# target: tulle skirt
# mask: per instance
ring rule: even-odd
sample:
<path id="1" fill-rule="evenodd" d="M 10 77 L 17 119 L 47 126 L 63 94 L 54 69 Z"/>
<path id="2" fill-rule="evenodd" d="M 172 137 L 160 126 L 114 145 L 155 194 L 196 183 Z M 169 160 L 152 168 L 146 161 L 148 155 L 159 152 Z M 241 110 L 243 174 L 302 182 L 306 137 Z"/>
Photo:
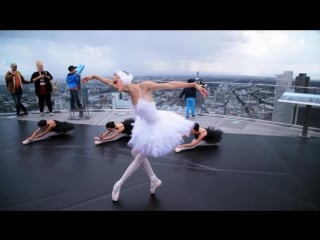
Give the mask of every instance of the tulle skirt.
<path id="1" fill-rule="evenodd" d="M 134 125 L 132 132 L 132 136 L 128 144 L 134 151 L 138 152 L 147 156 L 159 157 L 167 154 L 184 141 L 182 136 L 185 135 L 189 136 L 190 132 L 194 125 L 194 122 L 187 120 L 183 117 L 171 111 L 156 110 L 156 121 L 148 121 L 138 115 L 135 120 Z"/>
<path id="2" fill-rule="evenodd" d="M 71 123 L 66 122 L 62 122 L 56 121 L 56 127 L 50 131 L 52 131 L 58 133 L 62 133 L 72 131 L 74 129 L 74 125 Z"/>

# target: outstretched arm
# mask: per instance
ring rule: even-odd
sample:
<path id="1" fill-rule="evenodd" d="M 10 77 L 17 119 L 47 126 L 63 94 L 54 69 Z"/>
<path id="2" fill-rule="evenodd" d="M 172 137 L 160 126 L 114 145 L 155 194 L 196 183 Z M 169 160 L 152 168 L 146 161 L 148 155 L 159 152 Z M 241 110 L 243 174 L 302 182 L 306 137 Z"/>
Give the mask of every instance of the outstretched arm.
<path id="1" fill-rule="evenodd" d="M 34 139 L 39 138 L 43 136 L 49 132 L 52 128 L 51 126 L 48 126 L 45 131 L 41 132 L 39 127 L 39 131 L 35 134 L 34 135 L 31 139 L 31 140 Z"/>
<path id="2" fill-rule="evenodd" d="M 41 128 L 40 128 L 32 135 L 31 139 L 39 138 L 43 136 L 49 132 L 50 130 L 56 126 L 55 122 L 51 120 L 46 121 L 50 124 L 46 127 L 45 131 L 41 132 Z"/>
<path id="3" fill-rule="evenodd" d="M 110 134 L 101 138 L 101 140 L 111 140 L 115 138 L 120 134 L 122 133 L 122 130 L 118 129 L 120 130 L 114 131 Z"/>
<path id="4" fill-rule="evenodd" d="M 93 79 L 99 80 L 101 82 L 112 87 L 114 87 L 113 82 L 113 80 L 102 76 L 93 74 L 94 75 L 90 75 L 83 78 L 82 81 L 83 82 L 85 83 L 88 82 Z"/>
<path id="5" fill-rule="evenodd" d="M 76 69 L 76 73 L 79 75 L 81 75 L 85 67 L 85 65 L 83 64 L 79 64 Z"/>
<path id="6" fill-rule="evenodd" d="M 182 144 L 178 146 L 177 147 L 177 148 L 192 147 L 200 143 L 207 134 L 207 132 L 205 131 L 201 133 L 200 133 L 199 137 L 196 139 L 194 139 L 190 142 L 192 143 Z"/>
<path id="7" fill-rule="evenodd" d="M 208 96 L 208 92 L 198 84 L 194 82 L 190 83 L 183 82 L 177 81 L 173 81 L 166 83 L 158 83 L 150 81 L 148 81 L 141 83 L 143 84 L 148 88 L 151 90 L 157 90 L 168 89 L 187 88 L 194 87 L 200 92 L 203 97 L 207 97 Z"/>
<path id="8" fill-rule="evenodd" d="M 93 138 L 96 140 L 101 140 L 105 137 L 109 135 L 112 131 L 108 130 L 106 130 L 106 131 L 102 133 L 97 137 Z"/>
<path id="9" fill-rule="evenodd" d="M 110 134 L 111 132 L 112 131 L 108 130 L 98 136 L 101 138 L 103 138 Z"/>
<path id="10" fill-rule="evenodd" d="M 25 80 L 25 79 L 21 73 L 20 74 L 20 78 L 21 76 L 22 83 L 27 84 L 33 83 L 31 82 L 33 81 L 29 81 Z"/>
<path id="11" fill-rule="evenodd" d="M 37 128 L 34 132 L 28 139 L 31 140 L 35 138 L 37 134 L 41 131 L 41 128 Z"/>

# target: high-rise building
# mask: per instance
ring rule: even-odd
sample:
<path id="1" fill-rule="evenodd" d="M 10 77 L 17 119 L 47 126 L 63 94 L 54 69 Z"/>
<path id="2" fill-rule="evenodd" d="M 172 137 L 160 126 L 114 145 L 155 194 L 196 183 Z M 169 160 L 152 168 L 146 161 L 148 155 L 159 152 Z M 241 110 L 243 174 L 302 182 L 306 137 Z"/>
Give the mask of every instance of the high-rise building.
<path id="1" fill-rule="evenodd" d="M 305 88 L 309 86 L 310 78 L 306 73 L 298 73 L 300 74 L 296 77 L 294 85 L 295 85 L 295 92 L 304 93 L 308 93 L 308 89 L 307 88 Z"/>
<path id="2" fill-rule="evenodd" d="M 277 122 L 289 123 L 290 124 L 292 123 L 293 119 L 294 106 L 291 104 L 284 103 L 280 102 L 278 102 L 279 99 L 285 91 L 289 90 L 292 86 L 293 75 L 293 71 L 284 71 L 284 73 L 277 76 L 276 83 L 274 101 L 274 106 L 273 110 L 272 121 Z"/>

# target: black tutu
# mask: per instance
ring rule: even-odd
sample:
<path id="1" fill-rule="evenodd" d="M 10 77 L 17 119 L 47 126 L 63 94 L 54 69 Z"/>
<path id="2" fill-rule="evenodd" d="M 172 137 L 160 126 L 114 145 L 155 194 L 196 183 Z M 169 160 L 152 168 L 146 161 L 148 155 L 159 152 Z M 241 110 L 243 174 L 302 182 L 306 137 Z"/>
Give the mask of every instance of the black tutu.
<path id="1" fill-rule="evenodd" d="M 128 134 L 126 135 L 131 135 L 132 133 L 133 126 L 134 122 L 134 119 L 132 118 L 128 118 L 130 119 L 125 119 L 122 123 L 124 127 L 124 129 L 123 133 Z"/>
<path id="2" fill-rule="evenodd" d="M 56 127 L 51 130 L 52 131 L 58 133 L 64 133 L 70 131 L 74 129 L 74 125 L 70 123 L 66 122 L 63 122 L 57 121 L 55 119 Z"/>
<path id="3" fill-rule="evenodd" d="M 208 143 L 211 144 L 220 142 L 222 139 L 223 131 L 219 129 L 215 129 L 214 127 L 210 126 L 204 129 L 208 130 L 207 131 L 207 134 L 203 140 Z"/>

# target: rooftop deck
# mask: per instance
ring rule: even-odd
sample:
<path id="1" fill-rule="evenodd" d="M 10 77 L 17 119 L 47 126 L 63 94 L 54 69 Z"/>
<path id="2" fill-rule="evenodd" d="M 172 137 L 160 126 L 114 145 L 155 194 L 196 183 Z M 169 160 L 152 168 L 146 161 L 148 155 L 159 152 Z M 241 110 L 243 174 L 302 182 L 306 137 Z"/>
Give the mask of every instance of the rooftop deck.
<path id="1" fill-rule="evenodd" d="M 302 126 L 293 125 L 268 121 L 230 116 L 213 114 L 202 114 L 189 119 L 193 121 L 197 121 L 200 125 L 205 126 L 211 125 L 218 128 L 222 129 L 225 133 L 240 134 L 268 135 L 275 136 L 299 136 L 302 130 Z M 130 110 L 122 109 L 124 110 L 118 109 L 115 110 L 107 109 L 103 111 L 90 112 L 90 119 L 72 120 L 69 119 L 71 113 L 67 112 L 54 113 L 54 116 L 50 116 L 47 112 L 42 118 L 37 112 L 24 117 L 19 117 L 18 120 L 23 121 L 38 121 L 41 119 L 56 119 L 56 120 L 72 122 L 76 124 L 96 125 L 105 126 L 106 122 L 111 121 L 122 121 L 126 118 L 135 117 L 134 113 Z M 320 129 L 313 128 L 309 128 L 309 132 L 312 137 L 320 137 Z M 16 118 L 16 116 L 7 116 L 3 118 Z M 184 116 L 184 112 L 177 112 L 179 115 Z M 75 116 L 79 115 L 75 112 Z"/>
<path id="2" fill-rule="evenodd" d="M 218 116 L 197 116 L 194 120 L 203 125 L 213 125 L 225 131 L 220 147 L 202 147 L 179 153 L 171 153 L 163 157 L 149 159 L 154 170 L 163 183 L 157 190 L 155 197 L 149 197 L 149 181 L 143 169 L 139 169 L 122 187 L 119 203 L 115 204 L 111 201 L 112 187 L 132 160 L 126 139 L 97 146 L 93 144 L 93 137 L 104 130 L 104 123 L 110 120 L 119 121 L 132 116 L 132 111 L 122 110 L 94 112 L 88 120 L 68 120 L 69 113 L 57 113 L 52 117 L 48 115 L 41 117 L 37 114 L 32 114 L 17 121 L 16 117 L 0 117 L 1 136 L 0 159 L 0 210 L 137 210 L 141 211 L 176 210 L 180 211 L 207 210 L 316 210 L 320 210 L 320 160 L 320 133 L 315 130 L 310 131 L 311 138 L 300 138 L 301 128 L 297 127 L 274 124 L 260 121 Z M 70 136 L 56 137 L 28 145 L 22 145 L 21 142 L 33 132 L 39 119 L 55 119 L 77 123 L 75 130 Z"/>

